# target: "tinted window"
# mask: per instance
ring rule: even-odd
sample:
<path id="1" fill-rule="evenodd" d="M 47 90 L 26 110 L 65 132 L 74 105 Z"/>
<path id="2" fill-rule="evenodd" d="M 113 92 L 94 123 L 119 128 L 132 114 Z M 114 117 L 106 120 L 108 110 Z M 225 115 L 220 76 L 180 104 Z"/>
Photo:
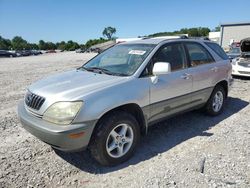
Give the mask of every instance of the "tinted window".
<path id="1" fill-rule="evenodd" d="M 159 49 L 159 50 L 155 55 L 153 58 L 153 62 L 167 62 L 171 64 L 171 71 L 174 71 L 179 70 L 185 68 L 186 62 L 185 55 L 185 51 L 182 45 L 178 43 L 174 44 L 169 44 L 165 45 Z"/>
<path id="2" fill-rule="evenodd" d="M 191 66 L 199 66 L 197 65 L 207 64 L 213 62 L 213 59 L 206 49 L 201 45 L 196 43 L 186 43 L 186 45 L 190 59 Z"/>
<path id="3" fill-rule="evenodd" d="M 223 59 L 226 60 L 228 59 L 228 57 L 224 51 L 218 44 L 214 43 L 205 42 L 206 45 L 210 48 L 218 55 Z M 239 51 L 237 52 L 233 52 L 235 53 L 239 53 Z"/>

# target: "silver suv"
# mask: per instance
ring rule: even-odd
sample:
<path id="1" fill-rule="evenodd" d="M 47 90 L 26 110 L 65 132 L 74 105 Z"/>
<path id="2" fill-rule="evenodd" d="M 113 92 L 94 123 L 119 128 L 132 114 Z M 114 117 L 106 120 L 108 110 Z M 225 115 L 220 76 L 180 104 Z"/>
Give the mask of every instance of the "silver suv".
<path id="1" fill-rule="evenodd" d="M 132 156 L 140 140 L 141 135 L 147 133 L 148 127 L 158 122 L 184 111 L 202 108 L 209 114 L 213 116 L 221 113 L 231 84 L 231 65 L 224 51 L 215 43 L 203 40 L 153 38 L 119 44 L 96 56 L 78 69 L 55 75 L 39 81 L 29 86 L 24 101 L 21 101 L 18 107 L 18 113 L 22 124 L 25 129 L 54 148 L 65 151 L 74 151 L 89 148 L 92 155 L 101 165 L 115 165 L 125 161 Z"/>

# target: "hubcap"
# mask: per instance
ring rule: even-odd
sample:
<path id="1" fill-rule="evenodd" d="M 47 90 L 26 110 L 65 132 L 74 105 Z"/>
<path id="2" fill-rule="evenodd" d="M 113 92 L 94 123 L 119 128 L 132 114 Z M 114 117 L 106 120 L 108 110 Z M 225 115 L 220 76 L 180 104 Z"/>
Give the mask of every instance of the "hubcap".
<path id="1" fill-rule="evenodd" d="M 213 103 L 213 110 L 216 112 L 220 111 L 221 108 L 223 104 L 223 93 L 221 91 L 217 91 L 215 95 L 214 94 Z"/>
<path id="2" fill-rule="evenodd" d="M 121 157 L 127 153 L 131 147 L 133 142 L 134 137 L 133 130 L 128 124 L 119 124 L 111 131 L 106 141 L 106 150 L 109 155 L 114 158 L 118 158 Z"/>

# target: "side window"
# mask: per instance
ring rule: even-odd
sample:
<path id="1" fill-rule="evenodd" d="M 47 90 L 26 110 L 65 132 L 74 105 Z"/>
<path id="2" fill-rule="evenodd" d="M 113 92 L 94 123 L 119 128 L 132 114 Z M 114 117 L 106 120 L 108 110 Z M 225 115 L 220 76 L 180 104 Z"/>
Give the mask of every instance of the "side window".
<path id="1" fill-rule="evenodd" d="M 174 43 L 176 44 L 169 44 L 162 46 L 154 56 L 152 60 L 154 62 L 152 63 L 159 62 L 166 62 L 170 63 L 171 67 L 171 71 L 176 71 L 182 69 L 186 67 L 186 59 L 185 50 L 182 44 L 178 43 Z"/>
<path id="2" fill-rule="evenodd" d="M 228 57 L 227 55 L 224 51 L 218 44 L 209 42 L 205 42 L 206 45 L 211 49 L 224 60 L 227 60 L 228 58 Z"/>
<path id="3" fill-rule="evenodd" d="M 214 62 L 213 58 L 211 56 L 205 48 L 201 45 L 197 43 L 187 43 L 184 45 L 186 45 L 190 59 L 191 66 L 194 67 L 199 65 L 206 64 Z"/>

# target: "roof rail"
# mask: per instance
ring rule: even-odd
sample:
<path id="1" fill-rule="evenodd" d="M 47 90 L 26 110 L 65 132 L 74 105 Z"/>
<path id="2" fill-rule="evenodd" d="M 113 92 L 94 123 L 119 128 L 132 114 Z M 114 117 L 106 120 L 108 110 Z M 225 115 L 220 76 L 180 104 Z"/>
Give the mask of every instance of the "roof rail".
<path id="1" fill-rule="evenodd" d="M 178 35 L 175 35 L 171 36 L 162 36 L 154 37 L 150 37 L 148 38 L 155 39 L 185 39 L 189 38 L 185 35 L 180 35 L 176 36 Z"/>
<path id="2" fill-rule="evenodd" d="M 206 40 L 210 41 L 211 40 L 207 37 L 189 37 L 189 39 L 202 40 Z"/>
<path id="3" fill-rule="evenodd" d="M 142 36 L 138 37 L 143 39 L 141 40 L 150 39 L 191 39 L 202 40 L 206 40 L 210 41 L 210 40 L 209 38 L 205 36 L 206 37 L 189 37 L 186 35 L 175 35 L 171 36 L 162 36 L 154 37 Z"/>

